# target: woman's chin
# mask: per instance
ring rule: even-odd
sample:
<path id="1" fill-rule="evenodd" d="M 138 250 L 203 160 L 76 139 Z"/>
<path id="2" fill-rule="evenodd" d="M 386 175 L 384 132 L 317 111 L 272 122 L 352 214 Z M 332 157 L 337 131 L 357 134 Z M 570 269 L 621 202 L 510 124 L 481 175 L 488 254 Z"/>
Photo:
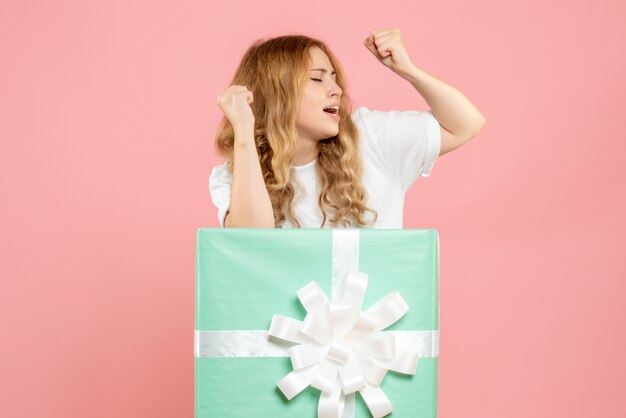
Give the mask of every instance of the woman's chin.
<path id="1" fill-rule="evenodd" d="M 339 131 L 339 127 L 338 126 L 334 129 L 330 129 L 328 132 L 329 137 L 333 137 L 338 135 Z"/>

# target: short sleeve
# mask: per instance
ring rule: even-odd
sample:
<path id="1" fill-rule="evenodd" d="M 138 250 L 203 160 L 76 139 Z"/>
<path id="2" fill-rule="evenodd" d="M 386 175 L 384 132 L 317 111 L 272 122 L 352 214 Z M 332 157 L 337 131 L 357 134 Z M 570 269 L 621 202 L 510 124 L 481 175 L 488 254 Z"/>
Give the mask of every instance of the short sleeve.
<path id="1" fill-rule="evenodd" d="M 209 180 L 210 195 L 213 203 L 218 208 L 218 214 L 217 214 L 220 227 L 224 228 L 225 227 L 224 223 L 226 215 L 230 207 L 230 199 L 232 180 L 232 175 L 228 170 L 225 162 L 224 164 L 215 166 L 212 171 Z"/>
<path id="2" fill-rule="evenodd" d="M 418 176 L 429 177 L 440 151 L 441 141 L 441 131 L 440 125 L 431 111 L 416 111 L 412 110 L 404 111 L 388 111 L 370 110 L 365 107 L 360 107 L 355 111 L 356 121 L 360 121 L 366 129 L 365 133 L 374 144 L 405 192 L 409 189 Z"/>

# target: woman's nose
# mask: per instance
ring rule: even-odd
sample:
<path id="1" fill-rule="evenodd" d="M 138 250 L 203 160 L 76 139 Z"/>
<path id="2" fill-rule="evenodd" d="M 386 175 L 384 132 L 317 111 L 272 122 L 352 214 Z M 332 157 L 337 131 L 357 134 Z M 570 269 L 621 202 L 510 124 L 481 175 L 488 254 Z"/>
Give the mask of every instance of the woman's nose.
<path id="1" fill-rule="evenodd" d="M 337 94 L 341 95 L 342 94 L 342 90 L 338 85 L 337 83 L 333 82 L 333 86 L 331 89 L 331 95 Z"/>

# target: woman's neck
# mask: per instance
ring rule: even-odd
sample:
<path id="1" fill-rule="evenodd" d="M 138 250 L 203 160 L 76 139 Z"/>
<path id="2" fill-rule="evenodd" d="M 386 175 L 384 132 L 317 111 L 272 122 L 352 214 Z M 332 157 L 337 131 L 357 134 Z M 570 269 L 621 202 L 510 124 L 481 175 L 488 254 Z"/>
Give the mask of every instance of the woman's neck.
<path id="1" fill-rule="evenodd" d="M 302 166 L 307 164 L 311 162 L 317 158 L 319 152 L 318 147 L 316 142 L 311 144 L 301 144 L 296 154 L 290 163 L 295 166 Z"/>

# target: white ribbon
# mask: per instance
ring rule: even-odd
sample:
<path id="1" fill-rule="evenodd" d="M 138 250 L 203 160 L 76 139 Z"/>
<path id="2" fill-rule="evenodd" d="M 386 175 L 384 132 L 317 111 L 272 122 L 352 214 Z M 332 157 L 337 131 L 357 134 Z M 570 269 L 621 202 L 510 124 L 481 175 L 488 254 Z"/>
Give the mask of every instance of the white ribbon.
<path id="1" fill-rule="evenodd" d="M 279 315 L 273 316 L 269 331 L 257 330 L 195 331 L 194 351 L 196 357 L 290 357 L 294 370 L 276 384 L 289 400 L 311 385 L 321 391 L 318 407 L 318 418 L 354 418 L 354 394 L 359 391 L 372 415 L 377 418 L 386 416 L 393 411 L 393 405 L 379 386 L 389 370 L 412 375 L 416 372 L 419 357 L 438 357 L 439 330 L 423 331 L 382 331 L 399 320 L 409 308 L 398 292 L 391 293 L 379 300 L 366 311 L 361 310 L 367 287 L 368 274 L 358 271 L 359 238 L 358 229 L 333 229 L 333 253 L 332 302 L 328 299 L 317 283 L 312 281 L 296 292 L 307 313 L 303 321 Z"/>
<path id="2" fill-rule="evenodd" d="M 267 357 L 271 358 L 284 357 L 289 357 L 288 349 L 295 344 L 281 341 L 269 337 L 268 330 L 194 330 L 194 356 L 198 358 L 233 357 Z M 439 330 L 395 330 L 384 332 L 392 333 L 397 341 L 403 346 L 409 346 L 422 357 L 438 357 L 439 351 L 438 347 L 439 335 Z"/>
<path id="3" fill-rule="evenodd" d="M 380 385 L 388 370 L 414 375 L 417 369 L 419 354 L 396 340 L 393 333 L 382 331 L 402 317 L 410 309 L 398 292 L 391 293 L 381 299 L 366 311 L 361 311 L 367 287 L 368 277 L 366 273 L 350 270 L 345 283 L 345 289 L 340 300 L 330 302 L 318 284 L 312 281 L 296 292 L 307 313 L 303 322 L 279 315 L 273 316 L 268 335 L 297 344 L 287 350 L 294 370 L 276 384 L 289 401 L 309 385 L 321 391 L 318 409 L 318 418 L 338 418 L 342 416 L 346 395 L 359 391 L 373 417 L 378 418 L 386 416 L 393 411 L 393 407 Z"/>

